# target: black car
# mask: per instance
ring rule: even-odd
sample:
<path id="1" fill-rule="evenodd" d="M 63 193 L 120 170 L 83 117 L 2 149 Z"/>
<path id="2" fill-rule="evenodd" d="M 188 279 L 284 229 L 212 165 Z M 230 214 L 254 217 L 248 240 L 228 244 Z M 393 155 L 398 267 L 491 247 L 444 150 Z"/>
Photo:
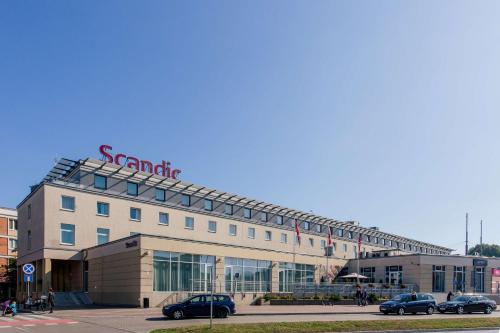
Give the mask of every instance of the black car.
<path id="1" fill-rule="evenodd" d="M 495 301 L 489 299 L 483 296 L 479 295 L 463 295 L 454 298 L 450 301 L 441 303 L 438 306 L 438 310 L 440 313 L 451 312 L 459 314 L 477 312 L 484 312 L 485 314 L 489 314 L 497 308 Z"/>
<path id="2" fill-rule="evenodd" d="M 421 312 L 426 313 L 430 315 L 433 314 L 436 308 L 436 302 L 433 296 L 429 294 L 422 294 L 404 294 L 398 295 L 389 301 L 380 304 L 379 309 L 383 314 L 395 313 L 400 315 L 404 315 L 406 313 L 413 313 L 413 314 Z"/>
<path id="3" fill-rule="evenodd" d="M 235 304 L 229 296 L 217 294 L 213 295 L 213 303 L 212 301 L 212 295 L 197 295 L 186 299 L 179 303 L 170 305 L 165 305 L 162 310 L 163 315 L 173 319 L 181 319 L 187 317 L 210 316 L 211 308 L 211 304 L 212 302 L 212 311 L 214 317 L 225 318 L 229 315 L 235 313 Z"/>

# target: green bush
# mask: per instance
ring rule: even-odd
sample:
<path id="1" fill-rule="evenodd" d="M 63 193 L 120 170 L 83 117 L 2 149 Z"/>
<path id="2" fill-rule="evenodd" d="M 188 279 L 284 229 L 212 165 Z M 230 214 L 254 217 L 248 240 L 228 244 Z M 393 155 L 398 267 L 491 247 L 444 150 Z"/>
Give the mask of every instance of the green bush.
<path id="1" fill-rule="evenodd" d="M 330 301 L 334 301 L 334 302 L 342 300 L 340 299 L 342 298 L 338 295 L 331 295 L 329 298 Z"/>
<path id="2" fill-rule="evenodd" d="M 319 300 L 320 298 L 316 293 L 313 298 L 315 300 Z"/>
<path id="3" fill-rule="evenodd" d="M 267 302 L 271 300 L 272 298 L 273 300 L 273 296 L 270 294 L 265 294 L 263 297 L 263 299 Z"/>
<path id="4" fill-rule="evenodd" d="M 379 297 L 375 294 L 374 293 L 370 293 L 368 296 L 368 300 L 370 303 L 374 303 L 378 301 L 379 299 Z"/>

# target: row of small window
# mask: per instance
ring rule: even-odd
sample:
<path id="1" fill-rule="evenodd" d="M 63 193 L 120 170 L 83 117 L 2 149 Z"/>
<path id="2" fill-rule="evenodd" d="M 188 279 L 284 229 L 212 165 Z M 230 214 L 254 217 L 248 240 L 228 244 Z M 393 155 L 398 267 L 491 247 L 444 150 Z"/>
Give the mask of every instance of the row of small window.
<path id="1" fill-rule="evenodd" d="M 65 245 L 75 245 L 75 225 L 71 224 L 67 224 L 61 223 L 60 226 L 60 244 Z M 96 241 L 97 245 L 106 244 L 109 240 L 110 230 L 106 228 L 96 228 Z"/>
<path id="2" fill-rule="evenodd" d="M 391 247 L 401 248 L 405 250 L 423 253 L 436 253 L 441 254 L 441 252 L 421 247 L 413 246 L 409 244 L 402 243 L 395 241 L 377 237 L 372 237 L 369 235 L 362 235 L 362 241 L 365 241 L 369 243 L 380 244 Z M 107 177 L 102 175 L 94 174 L 94 187 L 103 190 L 107 189 Z M 133 196 L 138 196 L 139 190 L 139 183 L 127 182 L 127 194 Z M 166 190 L 158 188 L 155 188 L 155 199 L 162 202 L 166 202 Z M 342 229 L 337 229 L 337 236 L 342 237 L 346 237 L 350 239 L 354 239 L 354 231 L 347 231 L 347 233 Z M 181 205 L 188 207 L 191 207 L 191 196 L 187 194 L 181 194 Z M 205 211 L 213 211 L 214 207 L 214 201 L 209 199 L 204 199 L 204 203 L 203 206 Z M 224 211 L 225 215 L 234 215 L 234 206 L 225 202 Z M 253 216 L 253 212 L 251 208 L 243 207 L 243 217 L 250 220 Z M 260 212 L 260 221 L 264 222 L 268 222 L 268 212 Z M 311 223 L 305 220 L 302 224 L 302 228 L 307 231 L 311 230 Z M 284 221 L 284 217 L 279 214 L 276 218 L 276 223 L 279 225 L 283 225 Z M 323 225 L 319 224 L 315 224 L 315 230 L 318 234 L 323 232 Z M 74 198 L 72 203 L 68 202 L 69 210 L 74 210 Z M 333 228 L 332 228 L 331 231 L 333 235 Z"/>

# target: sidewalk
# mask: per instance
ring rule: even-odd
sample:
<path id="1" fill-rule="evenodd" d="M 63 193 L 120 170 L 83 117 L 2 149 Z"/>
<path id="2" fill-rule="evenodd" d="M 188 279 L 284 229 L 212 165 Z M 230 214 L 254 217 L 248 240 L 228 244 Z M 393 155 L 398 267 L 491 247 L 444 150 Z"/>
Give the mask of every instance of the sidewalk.
<path id="1" fill-rule="evenodd" d="M 308 314 L 343 314 L 366 313 L 379 313 L 379 305 L 369 305 L 364 307 L 360 307 L 355 305 L 336 305 L 332 306 L 312 305 L 303 306 L 295 305 L 265 305 L 259 306 L 241 305 L 236 307 L 237 312 L 236 315 L 244 316 L 259 315 L 285 315 Z"/>

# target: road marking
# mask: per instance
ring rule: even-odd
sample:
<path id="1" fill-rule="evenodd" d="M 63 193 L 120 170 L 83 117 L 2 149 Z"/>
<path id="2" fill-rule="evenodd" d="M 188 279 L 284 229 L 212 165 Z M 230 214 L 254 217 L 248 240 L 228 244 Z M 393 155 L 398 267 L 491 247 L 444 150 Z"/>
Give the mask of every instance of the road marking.
<path id="1" fill-rule="evenodd" d="M 28 327 L 37 326 L 34 324 L 24 324 L 21 326 Z"/>
<path id="2" fill-rule="evenodd" d="M 49 326 L 59 325 L 57 324 L 59 323 L 47 323 L 44 325 Z"/>
<path id="3" fill-rule="evenodd" d="M 0 320 L 6 321 L 10 322 L 15 320 L 14 319 L 9 317 L 0 316 Z"/>
<path id="4" fill-rule="evenodd" d="M 31 316 L 20 315 L 16 315 L 15 318 L 17 319 L 26 320 L 30 321 L 28 320 L 38 320 L 38 318 L 30 317 Z"/>
<path id="5" fill-rule="evenodd" d="M 68 324 L 76 324 L 79 322 L 75 321 L 72 321 L 68 322 Z"/>
<path id="6" fill-rule="evenodd" d="M 38 320 L 38 318 L 50 320 L 57 320 L 58 318 L 51 317 L 42 315 L 35 314 L 31 315 L 36 317 L 34 318 L 37 318 Z"/>

